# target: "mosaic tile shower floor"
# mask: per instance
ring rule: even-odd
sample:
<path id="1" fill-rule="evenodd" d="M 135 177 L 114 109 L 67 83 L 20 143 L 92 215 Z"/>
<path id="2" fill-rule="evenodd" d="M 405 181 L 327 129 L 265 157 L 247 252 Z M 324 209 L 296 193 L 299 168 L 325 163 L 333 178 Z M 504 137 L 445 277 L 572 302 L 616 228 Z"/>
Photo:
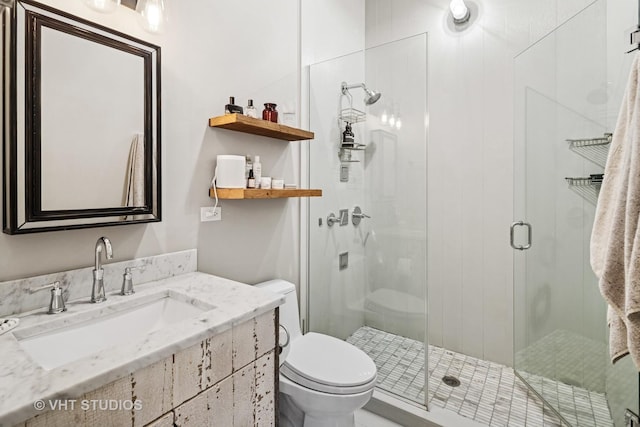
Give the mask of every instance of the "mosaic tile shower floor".
<path id="1" fill-rule="evenodd" d="M 515 375 L 512 368 L 464 355 L 429 345 L 429 404 L 450 410 L 488 426 L 526 427 L 560 427 L 562 423 L 553 412 L 543 406 L 542 401 L 525 386 Z M 353 333 L 347 341 L 366 352 L 375 361 L 378 371 L 378 387 L 418 403 L 424 402 L 424 346 L 421 342 L 365 326 Z M 565 403 L 563 414 L 573 426 L 613 427 L 605 395 L 556 382 L 549 382 L 557 387 L 558 394 Z M 457 377 L 461 383 L 459 387 L 450 387 L 440 380 L 446 375 Z"/>

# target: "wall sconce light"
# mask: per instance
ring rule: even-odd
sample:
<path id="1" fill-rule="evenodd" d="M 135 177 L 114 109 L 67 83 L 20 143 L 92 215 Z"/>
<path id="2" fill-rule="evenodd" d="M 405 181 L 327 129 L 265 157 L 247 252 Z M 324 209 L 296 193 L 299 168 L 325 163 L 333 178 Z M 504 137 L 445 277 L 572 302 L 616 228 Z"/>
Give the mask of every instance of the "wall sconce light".
<path id="1" fill-rule="evenodd" d="M 165 0 L 139 0 L 136 7 L 136 11 L 140 13 L 141 19 L 140 23 L 145 30 L 152 33 L 162 33 L 165 29 L 167 21 L 167 12 L 165 6 Z"/>
<path id="2" fill-rule="evenodd" d="M 470 17 L 470 13 L 469 9 L 464 2 L 464 0 L 452 0 L 450 4 L 450 10 L 453 17 L 454 23 L 458 25 L 463 24 L 469 21 Z"/>
<path id="3" fill-rule="evenodd" d="M 82 0 L 86 5 L 92 9 L 102 13 L 110 13 L 114 12 L 120 4 L 122 0 Z"/>
<path id="4" fill-rule="evenodd" d="M 167 14 L 165 4 L 166 0 L 82 0 L 86 5 L 92 9 L 104 13 L 110 13 L 115 12 L 117 8 L 121 3 L 125 6 L 135 10 L 140 15 L 139 22 L 142 27 L 147 31 L 151 33 L 162 33 L 166 27 L 167 19 Z"/>

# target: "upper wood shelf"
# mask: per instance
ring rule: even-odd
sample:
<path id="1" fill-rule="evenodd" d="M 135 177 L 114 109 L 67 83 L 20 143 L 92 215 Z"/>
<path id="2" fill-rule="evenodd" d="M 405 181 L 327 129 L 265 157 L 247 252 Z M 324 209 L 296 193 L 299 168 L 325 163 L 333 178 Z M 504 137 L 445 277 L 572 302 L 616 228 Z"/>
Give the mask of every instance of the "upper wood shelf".
<path id="1" fill-rule="evenodd" d="M 282 140 L 291 141 L 307 140 L 314 139 L 314 133 L 306 130 L 295 128 L 264 120 L 253 118 L 240 114 L 235 113 L 233 114 L 227 114 L 209 119 L 209 126 L 227 129 L 245 133 L 254 134 Z"/>

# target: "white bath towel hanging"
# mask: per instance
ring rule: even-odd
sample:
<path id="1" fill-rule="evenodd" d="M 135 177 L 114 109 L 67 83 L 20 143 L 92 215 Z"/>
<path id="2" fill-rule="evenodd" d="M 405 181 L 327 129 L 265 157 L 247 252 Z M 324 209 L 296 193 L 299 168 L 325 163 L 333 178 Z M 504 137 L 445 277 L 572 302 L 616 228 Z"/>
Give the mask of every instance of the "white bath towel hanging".
<path id="1" fill-rule="evenodd" d="M 640 165 L 640 95 L 639 91 L 640 65 L 640 57 L 635 57 L 609 152 L 603 181 L 599 197 L 591 239 L 591 263 L 593 270 L 598 278 L 600 291 L 608 304 L 609 342 L 611 359 L 613 363 L 629 353 L 640 372 Z"/>
<path id="2" fill-rule="evenodd" d="M 144 134 L 136 134 L 132 141 L 129 155 L 127 171 L 126 191 L 124 205 L 128 207 L 138 207 L 145 206 L 145 193 L 144 170 L 145 163 Z"/>

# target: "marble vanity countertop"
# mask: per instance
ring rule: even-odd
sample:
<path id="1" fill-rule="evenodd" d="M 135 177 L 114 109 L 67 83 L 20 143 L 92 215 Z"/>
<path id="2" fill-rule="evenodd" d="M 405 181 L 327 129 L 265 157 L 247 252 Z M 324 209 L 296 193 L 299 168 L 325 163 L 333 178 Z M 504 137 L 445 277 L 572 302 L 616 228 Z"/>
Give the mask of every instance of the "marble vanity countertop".
<path id="1" fill-rule="evenodd" d="M 75 399 L 83 394 L 103 386 L 241 323 L 275 308 L 284 302 L 284 297 L 255 287 L 196 271 L 136 286 L 136 294 L 129 296 L 108 293 L 108 301 L 93 305 L 85 298 L 67 303 L 67 312 L 54 315 L 46 315 L 46 308 L 20 315 L 20 326 L 0 337 L 0 426 L 9 426 L 23 421 L 39 413 L 34 407 L 35 400 Z M 191 318 L 84 358 L 50 370 L 43 369 L 25 353 L 15 336 L 26 330 L 33 336 L 34 331 L 50 329 L 55 321 L 55 328 L 82 320 L 86 320 L 139 304 L 141 299 L 151 299 L 155 294 L 165 291 L 185 295 L 197 302 L 216 307 Z"/>

